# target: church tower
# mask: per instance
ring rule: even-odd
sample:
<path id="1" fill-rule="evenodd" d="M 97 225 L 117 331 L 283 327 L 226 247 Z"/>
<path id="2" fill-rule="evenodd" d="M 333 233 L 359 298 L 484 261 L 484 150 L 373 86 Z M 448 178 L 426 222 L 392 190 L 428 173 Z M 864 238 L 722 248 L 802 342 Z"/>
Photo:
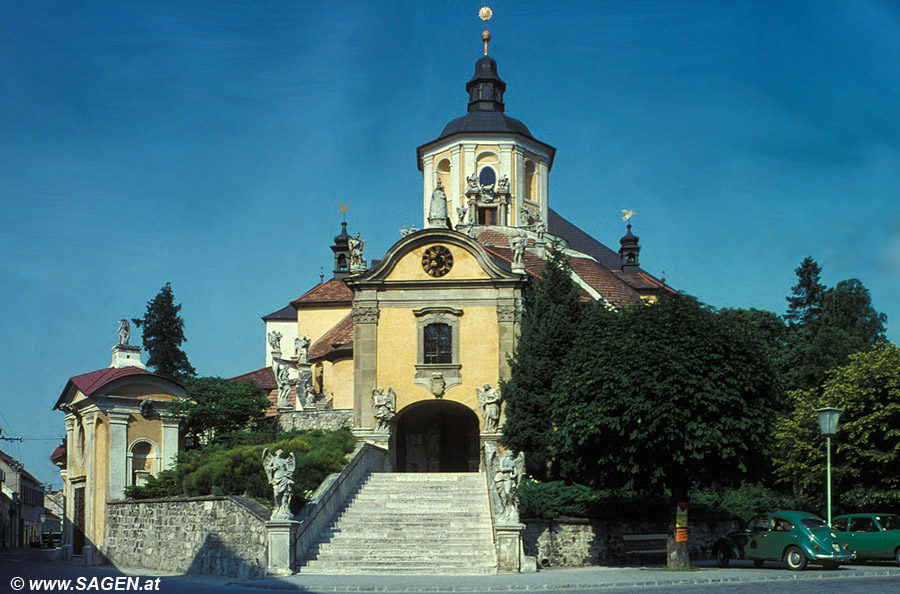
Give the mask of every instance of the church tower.
<path id="1" fill-rule="evenodd" d="M 467 114 L 448 123 L 438 138 L 417 148 L 418 167 L 423 174 L 423 198 L 424 226 L 429 227 L 429 211 L 433 212 L 432 199 L 436 192 L 443 192 L 446 197 L 447 213 L 451 227 L 460 231 L 493 226 L 546 229 L 548 217 L 549 175 L 556 149 L 536 139 L 522 122 L 506 115 L 504 99 L 506 84 L 499 76 L 496 61 L 488 55 L 489 32 L 485 30 L 482 36 L 485 55 L 476 61 L 474 75 L 465 86 L 469 98 Z"/>

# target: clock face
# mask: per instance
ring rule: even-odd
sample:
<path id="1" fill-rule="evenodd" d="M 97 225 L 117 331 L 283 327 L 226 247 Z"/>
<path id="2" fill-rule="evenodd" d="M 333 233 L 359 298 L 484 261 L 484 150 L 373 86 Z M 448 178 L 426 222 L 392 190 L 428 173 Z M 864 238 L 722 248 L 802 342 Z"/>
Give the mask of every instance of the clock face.
<path id="1" fill-rule="evenodd" d="M 444 276 L 451 270 L 453 263 L 453 258 L 449 249 L 439 245 L 430 247 L 425 252 L 422 259 L 422 265 L 425 272 L 431 276 L 436 278 Z"/>

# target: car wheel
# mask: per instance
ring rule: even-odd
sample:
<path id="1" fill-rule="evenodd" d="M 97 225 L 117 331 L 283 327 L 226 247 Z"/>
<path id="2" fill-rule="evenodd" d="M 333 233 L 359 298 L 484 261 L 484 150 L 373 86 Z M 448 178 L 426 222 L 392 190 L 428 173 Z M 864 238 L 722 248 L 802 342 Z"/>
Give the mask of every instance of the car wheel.
<path id="1" fill-rule="evenodd" d="M 822 565 L 825 570 L 835 570 L 839 567 L 839 563 L 834 561 L 824 561 L 823 560 Z"/>
<path id="2" fill-rule="evenodd" d="M 753 562 L 755 567 L 758 568 L 762 568 L 764 565 L 764 560 L 760 559 L 755 559 Z"/>
<path id="3" fill-rule="evenodd" d="M 900 548 L 898 548 L 895 552 L 895 558 L 897 561 L 899 565 L 900 563 Z"/>
<path id="4" fill-rule="evenodd" d="M 800 571 L 804 570 L 807 564 L 807 560 L 803 552 L 797 546 L 791 546 L 785 551 L 784 560 L 790 570 L 795 571 Z"/>
<path id="5" fill-rule="evenodd" d="M 729 564 L 730 558 L 730 554 L 728 550 L 724 547 L 719 547 L 716 551 L 716 558 L 717 566 L 721 568 L 726 568 Z"/>

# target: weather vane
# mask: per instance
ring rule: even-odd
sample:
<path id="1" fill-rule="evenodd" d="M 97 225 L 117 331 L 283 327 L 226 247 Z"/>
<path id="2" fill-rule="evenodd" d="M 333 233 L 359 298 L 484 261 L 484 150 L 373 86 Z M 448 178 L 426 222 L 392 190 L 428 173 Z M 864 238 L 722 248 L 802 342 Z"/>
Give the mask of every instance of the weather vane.
<path id="1" fill-rule="evenodd" d="M 490 40 L 490 34 L 487 28 L 487 21 L 491 19 L 492 15 L 492 11 L 489 7 L 485 6 L 480 9 L 478 15 L 485 23 L 485 29 L 482 35 L 482 37 L 484 44 L 484 55 L 487 56 L 488 54 L 488 44 Z"/>
<path id="2" fill-rule="evenodd" d="M 627 221 L 635 215 L 636 213 L 635 211 L 627 210 L 623 209 L 622 212 L 624 215 L 622 219 L 623 221 Z"/>
<path id="3" fill-rule="evenodd" d="M 344 222 L 346 219 L 345 213 L 349 210 L 349 206 L 343 204 L 339 202 L 338 201 L 339 210 L 338 214 L 341 214 L 343 217 Z"/>

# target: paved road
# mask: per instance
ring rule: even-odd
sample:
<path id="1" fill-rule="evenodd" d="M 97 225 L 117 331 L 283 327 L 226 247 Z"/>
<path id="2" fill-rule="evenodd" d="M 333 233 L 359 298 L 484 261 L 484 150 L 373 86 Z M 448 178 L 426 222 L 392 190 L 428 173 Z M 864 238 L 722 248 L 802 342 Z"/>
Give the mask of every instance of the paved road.
<path id="1" fill-rule="evenodd" d="M 290 577 L 253 580 L 187 575 L 162 575 L 156 572 L 121 570 L 110 567 L 83 568 L 53 560 L 53 551 L 26 551 L 0 552 L 0 594 L 75 591 L 92 592 L 115 591 L 157 591 L 166 594 L 220 594 L 225 591 L 261 594 L 262 590 L 282 590 L 309 593 L 342 592 L 531 592 L 597 592 L 603 594 L 686 592 L 737 594 L 757 593 L 812 594 L 900 593 L 900 568 L 893 564 L 875 564 L 844 566 L 834 572 L 812 567 L 800 573 L 787 571 L 782 564 L 772 563 L 761 569 L 739 562 L 726 569 L 718 569 L 711 563 L 700 563 L 690 572 L 671 572 L 663 568 L 605 567 L 548 570 L 528 575 L 473 576 L 329 576 L 296 574 Z M 62 589 L 63 584 L 39 584 L 30 580 L 72 580 L 69 590 Z M 24 579 L 22 590 L 13 590 L 15 577 Z"/>

